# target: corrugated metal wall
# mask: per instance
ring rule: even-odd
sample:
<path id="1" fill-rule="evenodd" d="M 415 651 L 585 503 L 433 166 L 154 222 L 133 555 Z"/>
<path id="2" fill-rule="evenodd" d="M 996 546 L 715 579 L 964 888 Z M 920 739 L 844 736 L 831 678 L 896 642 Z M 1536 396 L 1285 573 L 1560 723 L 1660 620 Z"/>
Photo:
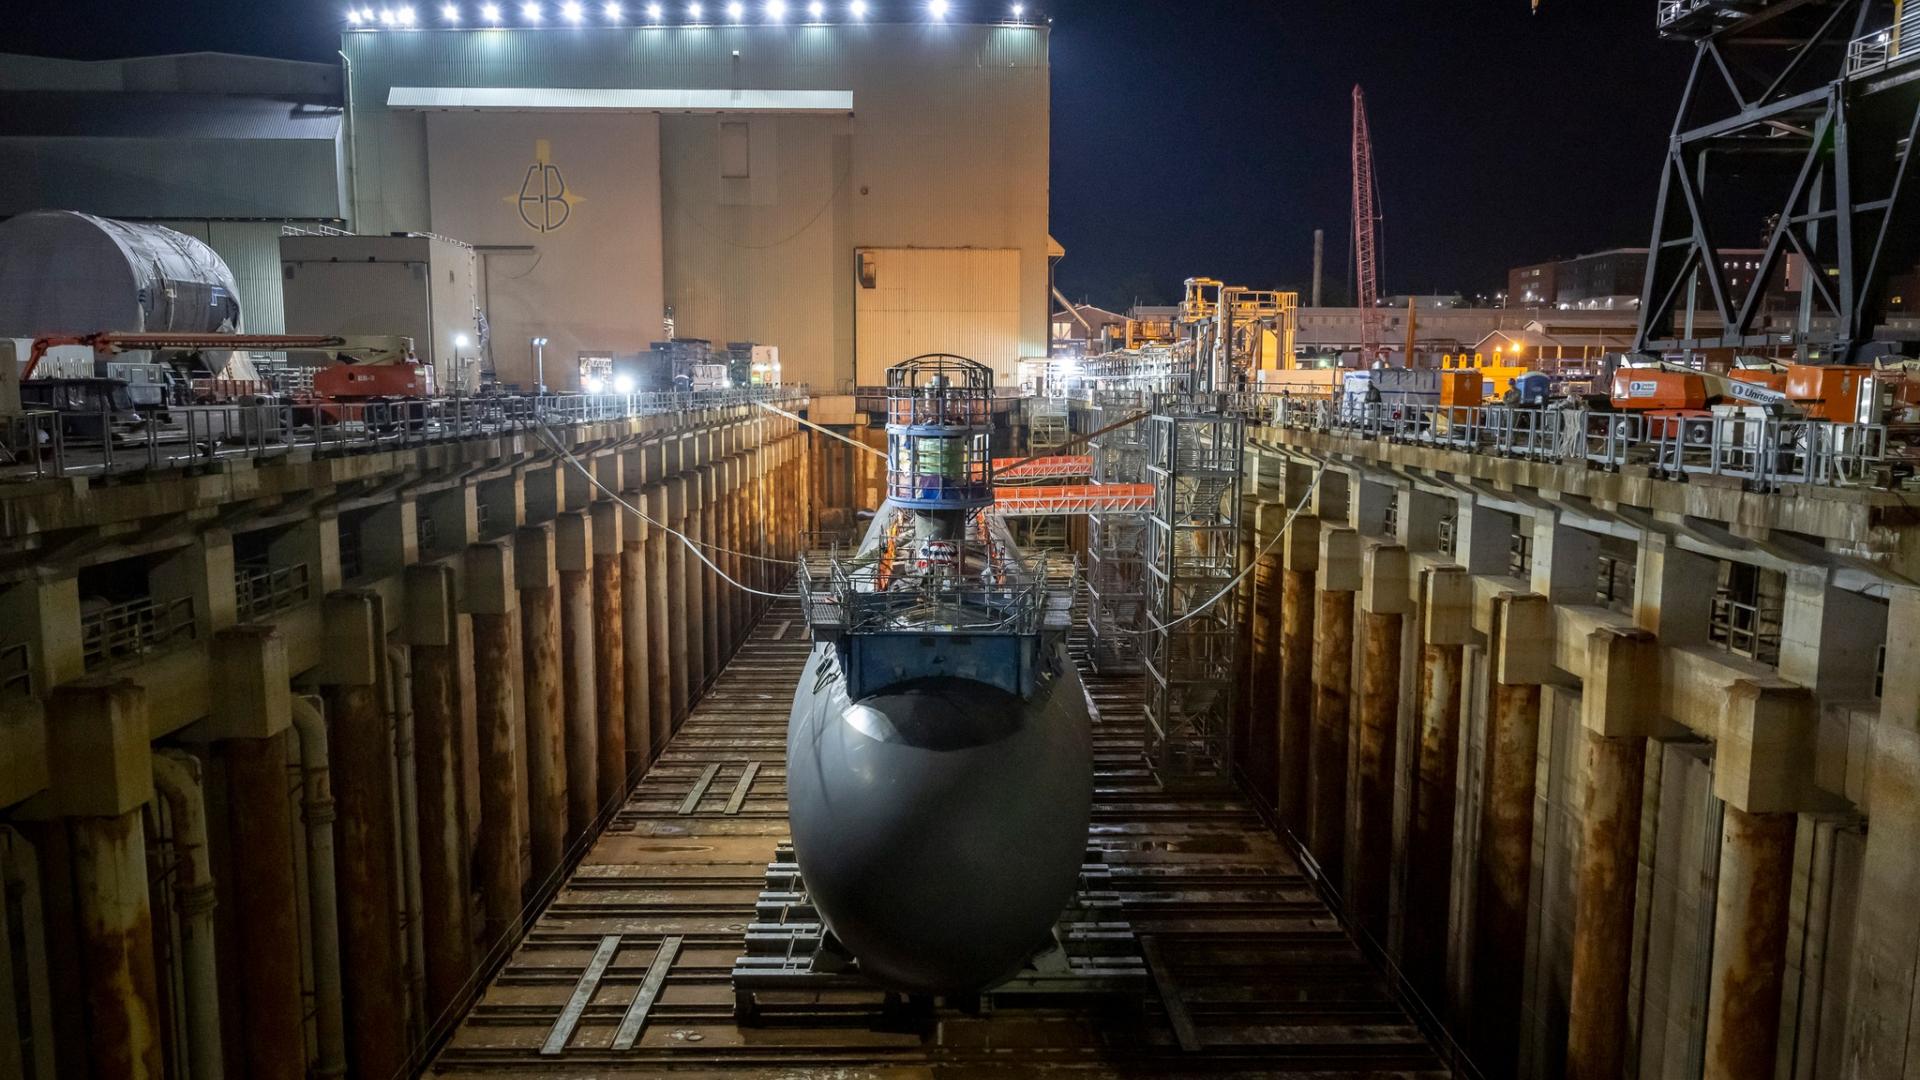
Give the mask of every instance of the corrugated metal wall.
<path id="1" fill-rule="evenodd" d="M 862 285 L 855 290 L 857 353 L 856 377 L 861 385 L 883 385 L 887 366 L 923 353 L 949 352 L 975 359 L 994 368 L 997 385 L 1014 385 L 1020 356 L 1020 252 L 1010 250 L 864 249 L 873 262 L 873 288 Z"/>

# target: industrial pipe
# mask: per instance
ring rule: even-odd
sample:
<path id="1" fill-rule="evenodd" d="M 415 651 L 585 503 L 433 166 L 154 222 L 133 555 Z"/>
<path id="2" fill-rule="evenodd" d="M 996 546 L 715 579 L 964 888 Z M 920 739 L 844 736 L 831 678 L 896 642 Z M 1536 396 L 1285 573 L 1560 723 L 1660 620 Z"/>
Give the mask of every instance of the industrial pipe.
<path id="1" fill-rule="evenodd" d="M 174 887 L 179 910 L 189 1065 L 194 1080 L 221 1080 L 223 1065 L 213 913 L 216 903 L 209 849 L 200 764 L 193 757 L 175 749 L 152 755 L 154 787 L 170 808 L 173 842 L 177 863 Z"/>
<path id="2" fill-rule="evenodd" d="M 346 1059 L 333 826 L 336 815 L 331 789 L 327 731 L 321 700 L 315 696 L 295 695 L 292 700 L 292 720 L 299 737 L 302 784 L 302 811 L 307 833 L 307 869 L 318 1058 L 314 1076 L 321 1078 L 343 1077 L 346 1072 Z"/>
<path id="3" fill-rule="evenodd" d="M 394 842 L 401 869 L 400 893 L 396 898 L 403 926 L 409 989 L 407 997 L 408 1027 L 417 1033 L 422 1018 L 426 979 L 419 831 L 418 781 L 414 763 L 414 724 L 411 659 L 406 647 L 389 644 L 387 651 L 390 678 L 386 681 L 388 713 L 395 757 L 394 796 L 400 819 Z"/>

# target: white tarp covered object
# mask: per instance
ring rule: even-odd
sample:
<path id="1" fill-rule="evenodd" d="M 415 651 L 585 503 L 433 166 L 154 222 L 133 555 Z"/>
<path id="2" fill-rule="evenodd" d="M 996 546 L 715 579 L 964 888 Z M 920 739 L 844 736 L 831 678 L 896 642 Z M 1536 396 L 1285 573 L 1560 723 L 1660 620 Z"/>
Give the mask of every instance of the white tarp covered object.
<path id="1" fill-rule="evenodd" d="M 70 211 L 42 210 L 16 216 L 0 224 L 0 336 L 27 337 L 101 332 L 235 332 L 244 329 L 235 279 L 224 261 L 204 242 L 158 225 L 131 223 Z"/>

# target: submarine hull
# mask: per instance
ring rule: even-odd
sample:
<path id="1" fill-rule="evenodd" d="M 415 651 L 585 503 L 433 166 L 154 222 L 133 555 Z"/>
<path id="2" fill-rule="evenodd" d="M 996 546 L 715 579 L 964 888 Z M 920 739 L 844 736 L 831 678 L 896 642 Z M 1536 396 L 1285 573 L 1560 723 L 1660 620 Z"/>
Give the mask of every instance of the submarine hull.
<path id="1" fill-rule="evenodd" d="M 1076 672 L 1064 661 L 1027 700 L 979 681 L 949 675 L 910 679 L 851 702 L 832 645 L 818 644 L 796 691 L 788 739 L 788 785 L 794 850 L 811 899 L 834 934 L 857 959 L 862 973 L 881 985 L 908 992 L 953 993 L 982 990 L 1012 975 L 1040 948 L 1076 886 L 1088 839 L 1092 789 L 1092 753 L 1087 707 Z"/>

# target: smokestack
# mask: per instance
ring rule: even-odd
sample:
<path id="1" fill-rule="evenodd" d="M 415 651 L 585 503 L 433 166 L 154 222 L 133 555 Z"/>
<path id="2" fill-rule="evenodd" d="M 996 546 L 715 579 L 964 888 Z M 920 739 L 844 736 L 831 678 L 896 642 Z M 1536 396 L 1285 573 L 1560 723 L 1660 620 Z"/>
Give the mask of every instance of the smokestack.
<path id="1" fill-rule="evenodd" d="M 1313 265 L 1310 306 L 1316 308 L 1321 307 L 1324 246 L 1324 229 L 1315 229 L 1313 235 Z"/>

